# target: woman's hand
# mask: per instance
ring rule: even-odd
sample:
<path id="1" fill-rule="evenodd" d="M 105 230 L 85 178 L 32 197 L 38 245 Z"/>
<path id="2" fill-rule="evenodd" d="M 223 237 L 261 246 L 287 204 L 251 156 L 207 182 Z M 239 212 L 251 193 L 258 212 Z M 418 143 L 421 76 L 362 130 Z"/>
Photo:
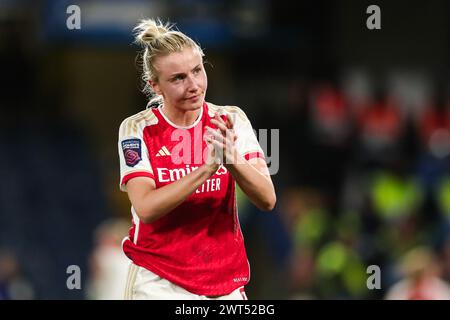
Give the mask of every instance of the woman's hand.
<path id="1" fill-rule="evenodd" d="M 211 172 L 211 174 L 213 174 L 217 171 L 221 164 L 222 163 L 215 146 L 214 147 L 213 141 L 214 139 L 212 135 L 208 132 L 208 134 L 205 134 L 204 139 L 207 145 L 206 156 L 205 165 Z"/>
<path id="2" fill-rule="evenodd" d="M 237 136 L 234 131 L 234 124 L 228 116 L 226 122 L 216 114 L 214 119 L 210 120 L 218 129 L 206 128 L 210 136 L 209 141 L 215 148 L 215 155 L 221 160 L 235 180 L 244 192 L 255 205 L 262 210 L 267 211 L 272 211 L 276 203 L 276 197 L 275 190 L 268 171 L 265 159 L 256 159 L 256 164 L 251 164 L 241 155 L 237 152 L 236 144 Z"/>
<path id="3" fill-rule="evenodd" d="M 224 165 L 235 164 L 237 161 L 237 150 L 235 144 L 236 139 L 237 141 L 237 136 L 234 131 L 234 124 L 228 116 L 226 123 L 217 113 L 214 118 L 210 121 L 218 127 L 218 129 L 213 129 L 209 127 L 205 127 L 209 135 L 207 142 L 214 146 L 215 156 L 220 162 L 226 164 Z"/>

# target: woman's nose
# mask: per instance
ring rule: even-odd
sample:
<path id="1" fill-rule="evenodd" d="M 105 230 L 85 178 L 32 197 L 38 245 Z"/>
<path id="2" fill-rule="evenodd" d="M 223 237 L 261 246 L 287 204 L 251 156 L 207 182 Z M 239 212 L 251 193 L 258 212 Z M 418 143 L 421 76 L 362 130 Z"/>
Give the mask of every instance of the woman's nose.
<path id="1" fill-rule="evenodd" d="M 193 91 L 197 90 L 199 87 L 199 85 L 197 79 L 195 79 L 195 77 L 191 75 L 190 74 L 187 78 L 188 82 L 188 90 Z"/>

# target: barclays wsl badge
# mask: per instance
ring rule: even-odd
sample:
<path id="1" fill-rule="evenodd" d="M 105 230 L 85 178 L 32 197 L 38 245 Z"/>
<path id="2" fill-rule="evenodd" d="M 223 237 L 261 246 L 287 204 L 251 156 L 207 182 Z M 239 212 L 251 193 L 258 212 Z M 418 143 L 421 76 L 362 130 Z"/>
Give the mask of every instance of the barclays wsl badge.
<path id="1" fill-rule="evenodd" d="M 141 156 L 141 140 L 139 139 L 130 139 L 122 141 L 122 148 L 124 155 L 125 161 L 128 166 L 133 167 L 142 159 Z"/>

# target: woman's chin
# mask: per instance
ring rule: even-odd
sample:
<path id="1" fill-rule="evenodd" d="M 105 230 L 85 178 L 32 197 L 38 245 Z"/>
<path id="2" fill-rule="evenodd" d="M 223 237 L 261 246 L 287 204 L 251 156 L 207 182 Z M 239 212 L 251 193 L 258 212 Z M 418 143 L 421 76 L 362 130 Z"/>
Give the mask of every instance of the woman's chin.
<path id="1" fill-rule="evenodd" d="M 199 99 L 198 100 L 193 102 L 189 101 L 186 103 L 185 104 L 185 109 L 191 111 L 199 109 L 203 106 L 203 100 Z"/>

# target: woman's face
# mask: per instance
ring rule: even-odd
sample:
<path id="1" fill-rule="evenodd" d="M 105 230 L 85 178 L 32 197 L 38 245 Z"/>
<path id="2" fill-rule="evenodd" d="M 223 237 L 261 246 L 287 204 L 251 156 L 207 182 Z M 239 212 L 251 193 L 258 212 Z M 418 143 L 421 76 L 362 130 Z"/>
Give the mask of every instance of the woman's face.
<path id="1" fill-rule="evenodd" d="M 163 96 L 165 105 L 177 109 L 187 111 L 195 110 L 201 108 L 205 99 L 205 95 L 207 87 L 207 76 L 203 64 L 203 60 L 199 51 L 188 47 L 179 52 L 174 52 L 167 55 L 159 57 L 155 59 L 155 67 L 158 73 L 158 82 L 150 82 L 155 92 Z"/>

